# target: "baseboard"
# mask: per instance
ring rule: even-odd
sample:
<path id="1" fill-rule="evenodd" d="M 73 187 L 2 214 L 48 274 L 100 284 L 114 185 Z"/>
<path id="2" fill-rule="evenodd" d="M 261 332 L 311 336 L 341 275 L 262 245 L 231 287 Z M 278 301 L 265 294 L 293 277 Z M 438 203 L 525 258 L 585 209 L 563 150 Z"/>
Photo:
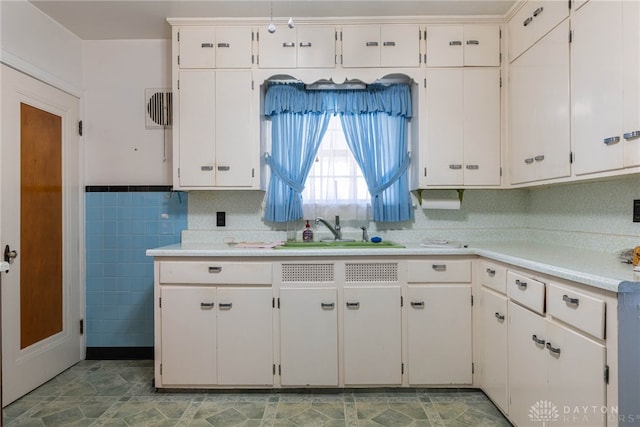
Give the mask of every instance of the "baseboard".
<path id="1" fill-rule="evenodd" d="M 86 360 L 154 360 L 154 347 L 86 347 Z"/>

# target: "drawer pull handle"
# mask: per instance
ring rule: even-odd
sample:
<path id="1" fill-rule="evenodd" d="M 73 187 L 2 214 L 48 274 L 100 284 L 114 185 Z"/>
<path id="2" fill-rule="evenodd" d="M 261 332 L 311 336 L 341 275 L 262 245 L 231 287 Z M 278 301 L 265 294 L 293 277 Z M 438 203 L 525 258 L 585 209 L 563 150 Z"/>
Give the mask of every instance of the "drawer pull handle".
<path id="1" fill-rule="evenodd" d="M 533 16 L 536 17 L 542 13 L 544 9 L 543 7 L 540 7 L 538 8 L 533 12 Z"/>
<path id="2" fill-rule="evenodd" d="M 321 303 L 321 308 L 325 310 L 333 310 L 335 306 L 335 303 Z"/>
<path id="3" fill-rule="evenodd" d="M 385 41 L 387 42 L 383 42 L 383 46 L 388 46 L 392 47 L 396 45 L 397 44 L 393 41 Z"/>
<path id="4" fill-rule="evenodd" d="M 283 45 L 281 46 L 286 47 L 295 47 L 295 43 L 293 42 L 285 42 L 281 44 Z"/>
<path id="5" fill-rule="evenodd" d="M 619 142 L 620 141 L 620 137 L 619 136 L 615 136 L 613 137 L 605 138 L 603 141 L 605 145 L 611 145 Z"/>
<path id="6" fill-rule="evenodd" d="M 455 40 L 457 41 L 450 41 L 449 44 L 451 46 L 461 46 L 463 42 Z"/>
<path id="7" fill-rule="evenodd" d="M 532 164 L 534 162 L 534 158 L 526 158 L 525 160 L 524 158 L 524 163 L 527 164 Z"/>
<path id="8" fill-rule="evenodd" d="M 301 47 L 312 47 L 312 43 L 310 42 L 300 42 L 299 45 Z"/>
<path id="9" fill-rule="evenodd" d="M 497 312 L 495 312 L 495 316 L 497 320 L 501 322 L 505 320 L 505 316 Z"/>
<path id="10" fill-rule="evenodd" d="M 350 309 L 359 309 L 359 302 L 347 302 L 346 305 L 347 308 Z"/>
<path id="11" fill-rule="evenodd" d="M 424 308 L 425 306 L 425 305 L 424 301 L 412 301 L 411 303 L 411 307 L 416 308 Z"/>
<path id="12" fill-rule="evenodd" d="M 546 343 L 546 348 L 551 352 L 557 355 L 558 355 L 561 353 L 561 349 L 558 347 L 553 347 L 551 343 L 549 342 Z"/>
<path id="13" fill-rule="evenodd" d="M 229 48 L 230 46 L 230 44 L 228 43 L 218 43 L 217 46 L 219 48 Z"/>
<path id="14" fill-rule="evenodd" d="M 206 166 L 201 166 L 201 171 L 211 171 L 213 170 L 213 166 L 209 166 L 205 165 Z"/>
<path id="15" fill-rule="evenodd" d="M 477 40 L 467 40 L 466 43 L 468 45 L 479 45 L 479 41 Z"/>
<path id="16" fill-rule="evenodd" d="M 544 155 L 537 155 L 539 156 L 535 156 L 534 159 L 536 161 L 543 161 L 545 157 Z"/>
<path id="17" fill-rule="evenodd" d="M 631 132 L 627 133 L 623 133 L 625 134 L 623 136 L 625 140 L 628 140 L 640 137 L 640 130 Z"/>
<path id="18" fill-rule="evenodd" d="M 450 164 L 449 167 L 450 169 L 457 170 L 462 169 L 462 165 L 460 164 Z"/>
<path id="19" fill-rule="evenodd" d="M 214 44 L 212 43 L 202 43 L 201 46 L 201 48 L 213 48 L 214 46 Z"/>
<path id="20" fill-rule="evenodd" d="M 222 267 L 220 266 L 217 266 L 213 267 L 208 267 L 208 272 L 211 273 L 220 273 L 222 271 Z"/>
<path id="21" fill-rule="evenodd" d="M 217 169 L 219 171 L 228 171 L 230 170 L 230 166 L 218 166 Z"/>
<path id="22" fill-rule="evenodd" d="M 579 304 L 579 299 L 577 298 L 572 298 L 567 295 L 563 295 L 562 300 L 568 304 L 570 304 L 578 306 Z"/>
<path id="23" fill-rule="evenodd" d="M 486 271 L 487 275 L 491 277 L 494 277 L 496 273 L 496 271 L 495 269 L 487 268 Z"/>
<path id="24" fill-rule="evenodd" d="M 532 335 L 532 339 L 536 344 L 544 346 L 546 342 L 544 339 L 539 339 L 536 334 Z"/>
<path id="25" fill-rule="evenodd" d="M 432 269 L 439 272 L 442 272 L 447 270 L 447 268 L 446 264 L 432 264 Z"/>
<path id="26" fill-rule="evenodd" d="M 380 44 L 376 41 L 368 41 L 370 42 L 366 42 L 366 46 L 369 47 L 376 47 Z"/>
<path id="27" fill-rule="evenodd" d="M 214 302 L 201 302 L 200 305 L 201 309 L 210 309 L 214 307 Z"/>
<path id="28" fill-rule="evenodd" d="M 527 288 L 527 282 L 520 281 L 519 279 L 516 279 L 515 284 L 520 288 L 524 290 Z"/>
<path id="29" fill-rule="evenodd" d="M 219 303 L 219 309 L 222 310 L 230 310 L 232 307 L 232 303 Z"/>
<path id="30" fill-rule="evenodd" d="M 527 26 L 533 21 L 533 17 L 528 17 L 528 18 L 524 20 L 523 25 L 524 26 L 526 27 Z"/>
<path id="31" fill-rule="evenodd" d="M 466 169 L 471 170 L 477 170 L 479 169 L 479 165 L 475 164 L 468 164 L 470 165 L 466 165 Z"/>

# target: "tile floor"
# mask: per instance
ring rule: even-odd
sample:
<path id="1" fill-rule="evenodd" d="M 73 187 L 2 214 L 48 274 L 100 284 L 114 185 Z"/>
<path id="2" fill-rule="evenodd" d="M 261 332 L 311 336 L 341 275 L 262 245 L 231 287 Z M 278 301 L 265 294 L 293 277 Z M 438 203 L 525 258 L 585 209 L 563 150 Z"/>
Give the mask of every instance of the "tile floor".
<path id="1" fill-rule="evenodd" d="M 260 426 L 286 427 L 305 426 L 315 427 L 354 426 L 445 426 L 449 427 L 512 426 L 481 391 L 461 389 L 449 390 L 442 389 L 313 391 L 300 393 L 260 391 L 244 393 L 227 392 L 175 393 L 156 393 L 152 385 L 153 373 L 153 361 L 82 361 L 45 384 L 3 409 L 4 426 Z"/>

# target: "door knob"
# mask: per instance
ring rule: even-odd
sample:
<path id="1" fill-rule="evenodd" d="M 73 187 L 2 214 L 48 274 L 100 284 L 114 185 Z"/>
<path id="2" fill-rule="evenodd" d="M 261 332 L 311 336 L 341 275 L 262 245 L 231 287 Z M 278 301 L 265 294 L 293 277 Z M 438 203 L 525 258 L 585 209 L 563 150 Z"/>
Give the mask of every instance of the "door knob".
<path id="1" fill-rule="evenodd" d="M 6 245 L 4 251 L 4 261 L 9 263 L 13 262 L 11 261 L 16 258 L 18 254 L 17 251 L 13 250 L 10 249 L 9 245 Z"/>

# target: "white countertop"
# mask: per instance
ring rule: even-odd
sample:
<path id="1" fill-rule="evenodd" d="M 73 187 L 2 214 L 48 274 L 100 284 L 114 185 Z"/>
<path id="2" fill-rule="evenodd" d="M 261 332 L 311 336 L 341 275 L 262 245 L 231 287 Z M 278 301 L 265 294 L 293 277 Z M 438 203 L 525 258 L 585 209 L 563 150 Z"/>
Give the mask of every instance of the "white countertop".
<path id="1" fill-rule="evenodd" d="M 243 248 L 230 246 L 226 244 L 178 244 L 147 250 L 146 255 L 156 257 L 253 257 L 281 258 L 304 257 L 367 257 L 473 255 L 479 256 L 576 282 L 615 292 L 640 292 L 640 273 L 634 273 L 632 265 L 621 263 L 616 254 L 606 253 L 575 248 L 520 241 L 512 242 L 470 242 L 466 248 L 441 247 L 429 248 L 422 247 L 418 244 L 407 244 L 405 248 L 375 248 L 339 249 L 335 248 L 305 249 L 281 249 Z"/>

